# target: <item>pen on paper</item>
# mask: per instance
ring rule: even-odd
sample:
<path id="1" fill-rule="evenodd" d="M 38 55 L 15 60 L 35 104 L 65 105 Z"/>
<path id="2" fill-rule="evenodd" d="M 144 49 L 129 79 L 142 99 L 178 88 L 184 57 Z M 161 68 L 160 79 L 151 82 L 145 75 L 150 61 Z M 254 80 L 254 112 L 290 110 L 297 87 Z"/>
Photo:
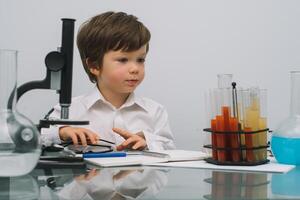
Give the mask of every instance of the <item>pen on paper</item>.
<path id="1" fill-rule="evenodd" d="M 126 152 L 108 152 L 104 153 L 85 153 L 81 156 L 84 158 L 98 158 L 113 157 L 126 157 L 127 153 L 126 155 Z"/>

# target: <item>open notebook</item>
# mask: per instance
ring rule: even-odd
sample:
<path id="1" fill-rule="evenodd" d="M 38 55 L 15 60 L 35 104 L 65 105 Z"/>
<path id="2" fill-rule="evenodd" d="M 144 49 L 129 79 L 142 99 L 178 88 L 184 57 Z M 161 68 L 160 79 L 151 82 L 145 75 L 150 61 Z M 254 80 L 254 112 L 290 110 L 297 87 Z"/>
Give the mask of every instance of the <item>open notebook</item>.
<path id="1" fill-rule="evenodd" d="M 200 151 L 175 150 L 167 150 L 163 151 L 156 152 L 144 151 L 131 151 L 127 152 L 127 156 L 125 157 L 119 157 L 97 158 L 85 158 L 86 161 L 99 166 L 104 167 L 122 166 L 137 165 L 145 165 L 155 163 L 160 163 L 178 161 L 183 161 L 200 160 L 208 157 L 208 155 L 207 154 Z"/>

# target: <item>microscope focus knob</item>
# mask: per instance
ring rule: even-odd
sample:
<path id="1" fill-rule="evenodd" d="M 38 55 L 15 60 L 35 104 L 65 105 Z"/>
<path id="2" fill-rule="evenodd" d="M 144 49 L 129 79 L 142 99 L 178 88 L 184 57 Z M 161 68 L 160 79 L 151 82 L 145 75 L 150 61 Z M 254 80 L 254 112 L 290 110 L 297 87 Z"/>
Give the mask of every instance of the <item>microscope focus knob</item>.
<path id="1" fill-rule="evenodd" d="M 55 71 L 56 72 L 60 70 L 64 67 L 65 62 L 64 55 L 60 52 L 54 51 L 49 53 L 48 53 L 45 59 L 45 63 L 47 68 L 51 71 Z"/>

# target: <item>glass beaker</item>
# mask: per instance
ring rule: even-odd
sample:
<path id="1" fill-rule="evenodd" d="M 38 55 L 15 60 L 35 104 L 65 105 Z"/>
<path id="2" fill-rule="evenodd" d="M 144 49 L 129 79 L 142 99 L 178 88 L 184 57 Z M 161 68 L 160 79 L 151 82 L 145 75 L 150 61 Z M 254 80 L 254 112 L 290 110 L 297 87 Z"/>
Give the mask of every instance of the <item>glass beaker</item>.
<path id="1" fill-rule="evenodd" d="M 17 176 L 29 173 L 37 164 L 41 151 L 40 139 L 38 131 L 31 121 L 19 113 L 15 109 L 16 100 L 17 72 L 17 51 L 11 50 L 0 50 L 0 161 L 1 165 L 0 170 L 0 176 Z M 11 101 L 12 99 L 12 106 L 9 106 Z"/>
<path id="2" fill-rule="evenodd" d="M 219 161 L 224 162 L 231 159 L 230 152 L 225 150 L 217 150 L 214 148 L 226 148 L 227 144 L 225 144 L 230 142 L 230 135 L 220 134 L 215 133 L 214 131 L 229 131 L 230 126 L 231 106 L 231 92 L 232 74 L 217 74 L 218 82 L 218 88 L 213 89 L 209 91 L 209 95 L 208 104 L 210 109 L 209 113 L 210 125 L 212 132 L 211 131 L 212 154 L 213 159 Z"/>
<path id="3" fill-rule="evenodd" d="M 272 135 L 271 141 L 271 145 L 272 151 L 276 159 L 279 163 L 300 165 L 300 71 L 291 71 L 291 98 L 290 111 L 290 115 L 287 119 L 282 122 Z"/>

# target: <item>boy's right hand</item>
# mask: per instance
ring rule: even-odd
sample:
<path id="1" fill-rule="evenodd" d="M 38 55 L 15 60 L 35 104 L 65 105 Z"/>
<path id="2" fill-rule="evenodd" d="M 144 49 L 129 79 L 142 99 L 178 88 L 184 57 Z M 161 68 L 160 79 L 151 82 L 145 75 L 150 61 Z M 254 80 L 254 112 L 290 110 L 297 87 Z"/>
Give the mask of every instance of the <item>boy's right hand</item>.
<path id="1" fill-rule="evenodd" d="M 96 144 L 99 139 L 99 135 L 85 128 L 76 127 L 64 126 L 59 129 L 59 135 L 60 139 L 64 141 L 68 141 L 70 139 L 72 140 L 73 144 L 77 145 L 77 144 L 81 143 L 81 145 L 85 146 L 89 143 Z"/>

